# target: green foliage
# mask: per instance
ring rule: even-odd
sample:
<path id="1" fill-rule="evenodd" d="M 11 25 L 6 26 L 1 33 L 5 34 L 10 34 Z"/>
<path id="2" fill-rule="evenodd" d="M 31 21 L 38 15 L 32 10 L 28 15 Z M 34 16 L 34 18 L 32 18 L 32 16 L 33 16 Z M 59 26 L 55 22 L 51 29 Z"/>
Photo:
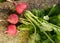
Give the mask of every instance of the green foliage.
<path id="1" fill-rule="evenodd" d="M 32 34 L 29 39 L 28 43 L 42 43 L 40 41 L 41 39 L 39 34 L 38 33 L 36 34 Z"/>
<path id="2" fill-rule="evenodd" d="M 33 9 L 30 11 L 26 10 L 26 13 L 25 11 L 24 16 L 25 18 L 20 20 L 20 23 L 21 21 L 22 25 L 18 26 L 18 30 L 28 30 L 28 31 L 32 32 L 30 35 L 28 43 L 60 43 L 60 26 L 59 28 L 60 20 L 60 14 L 59 16 L 60 12 L 60 7 L 59 9 L 57 5 L 54 5 L 50 8 L 44 9 L 40 9 L 36 10 L 38 9 Z M 44 17 L 45 16 L 47 15 L 49 18 L 49 20 L 45 20 Z M 34 30 L 32 31 L 29 30 Z"/>
<path id="3" fill-rule="evenodd" d="M 0 2 L 5 2 L 7 0 L 0 0 Z"/>
<path id="4" fill-rule="evenodd" d="M 26 30 L 31 31 L 33 29 L 32 25 L 28 24 L 30 25 L 21 24 L 23 25 L 18 26 L 18 30 Z"/>

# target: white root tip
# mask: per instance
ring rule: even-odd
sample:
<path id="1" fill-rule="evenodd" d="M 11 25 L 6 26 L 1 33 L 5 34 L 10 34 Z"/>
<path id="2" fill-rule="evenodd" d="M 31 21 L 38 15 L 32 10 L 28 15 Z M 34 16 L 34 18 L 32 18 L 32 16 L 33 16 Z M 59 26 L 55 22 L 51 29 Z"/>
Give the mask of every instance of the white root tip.
<path id="1" fill-rule="evenodd" d="M 0 20 L 0 22 L 2 21 L 6 21 L 4 20 Z"/>
<path id="2" fill-rule="evenodd" d="M 14 2 L 11 0 L 6 0 L 9 2 Z"/>

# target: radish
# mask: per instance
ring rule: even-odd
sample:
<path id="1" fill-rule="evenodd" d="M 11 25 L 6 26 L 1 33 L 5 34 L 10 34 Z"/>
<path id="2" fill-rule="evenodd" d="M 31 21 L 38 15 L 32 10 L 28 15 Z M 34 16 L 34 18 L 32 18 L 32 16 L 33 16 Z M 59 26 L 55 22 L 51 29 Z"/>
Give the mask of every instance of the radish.
<path id="1" fill-rule="evenodd" d="M 28 7 L 28 5 L 26 3 L 22 2 L 18 4 L 17 5 L 14 1 L 14 4 L 16 8 L 16 10 L 18 14 L 22 14 Z"/>
<path id="2" fill-rule="evenodd" d="M 18 15 L 14 14 L 12 14 L 9 16 L 7 21 L 12 24 L 17 24 L 18 22 Z"/>
<path id="3" fill-rule="evenodd" d="M 10 24 L 10 26 L 9 24 L 6 32 L 9 34 L 7 35 L 14 35 L 14 37 L 17 33 L 16 25 Z"/>
<path id="4" fill-rule="evenodd" d="M 6 0 L 9 2 L 13 3 L 15 5 L 17 13 L 20 14 L 21 14 L 28 8 L 28 4 L 24 2 L 21 2 L 17 4 L 18 3 L 11 1 L 13 0 Z"/>

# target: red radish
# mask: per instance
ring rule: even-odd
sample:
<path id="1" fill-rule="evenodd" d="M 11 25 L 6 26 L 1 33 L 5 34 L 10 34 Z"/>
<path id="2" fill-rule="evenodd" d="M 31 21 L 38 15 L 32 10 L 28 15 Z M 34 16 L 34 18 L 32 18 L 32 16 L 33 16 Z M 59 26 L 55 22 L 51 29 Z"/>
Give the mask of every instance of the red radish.
<path id="1" fill-rule="evenodd" d="M 14 37 L 17 33 L 17 30 L 15 25 L 11 24 L 8 26 L 6 33 L 7 31 L 8 35 L 14 35 Z"/>
<path id="2" fill-rule="evenodd" d="M 17 24 L 18 22 L 18 15 L 14 14 L 11 14 L 8 18 L 8 22 L 13 24 Z"/>
<path id="3" fill-rule="evenodd" d="M 26 10 L 28 7 L 27 3 L 23 2 L 21 2 L 17 4 L 18 3 L 11 1 L 13 0 L 6 0 L 14 4 L 16 8 L 16 10 L 18 14 L 22 14 L 24 10 Z"/>
<path id="4" fill-rule="evenodd" d="M 25 10 L 27 9 L 28 5 L 26 3 L 22 2 L 18 4 L 14 3 L 16 7 L 16 10 L 18 14 L 22 14 L 24 11 Z"/>

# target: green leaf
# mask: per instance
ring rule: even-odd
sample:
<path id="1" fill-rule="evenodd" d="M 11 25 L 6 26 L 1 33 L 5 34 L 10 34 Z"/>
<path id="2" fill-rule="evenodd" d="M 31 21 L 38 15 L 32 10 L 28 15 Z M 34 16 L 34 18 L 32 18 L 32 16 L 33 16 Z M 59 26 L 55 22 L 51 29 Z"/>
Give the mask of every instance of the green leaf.
<path id="1" fill-rule="evenodd" d="M 60 21 L 60 14 L 57 15 L 59 16 L 57 16 Z"/>
<path id="2" fill-rule="evenodd" d="M 44 9 L 38 9 L 40 10 L 36 9 L 33 9 L 32 12 L 35 16 L 42 18 L 43 18 L 45 12 Z"/>
<path id="3" fill-rule="evenodd" d="M 51 25 L 50 27 L 50 25 L 43 22 L 40 24 L 42 24 L 41 29 L 42 27 L 41 31 L 52 31 L 53 30 Z"/>
<path id="4" fill-rule="evenodd" d="M 32 34 L 29 39 L 28 43 L 35 43 L 40 42 L 41 39 L 39 34 L 38 33 L 36 34 Z"/>
<path id="5" fill-rule="evenodd" d="M 48 15 L 49 16 L 55 15 L 60 13 L 60 9 L 55 3 L 49 12 Z"/>
<path id="6" fill-rule="evenodd" d="M 49 39 L 47 39 L 42 42 L 43 43 L 51 43 Z"/>
<path id="7" fill-rule="evenodd" d="M 0 2 L 5 2 L 7 0 L 0 0 Z"/>
<path id="8" fill-rule="evenodd" d="M 53 24 L 57 25 L 58 21 L 59 21 L 57 17 L 58 16 L 54 16 L 50 17 L 50 18 L 49 22 Z"/>
<path id="9" fill-rule="evenodd" d="M 21 24 L 23 25 L 18 26 L 18 30 L 28 30 L 29 31 L 33 29 L 32 25 L 28 24 L 30 25 Z"/>

